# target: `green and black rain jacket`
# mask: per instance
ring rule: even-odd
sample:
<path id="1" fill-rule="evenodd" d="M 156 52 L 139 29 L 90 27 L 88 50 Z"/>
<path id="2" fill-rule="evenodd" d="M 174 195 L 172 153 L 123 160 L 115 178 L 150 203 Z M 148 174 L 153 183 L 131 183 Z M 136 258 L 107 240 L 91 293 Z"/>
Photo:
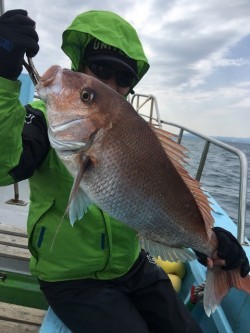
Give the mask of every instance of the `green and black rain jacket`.
<path id="1" fill-rule="evenodd" d="M 21 82 L 0 78 L 0 131 L 1 135 L 0 146 L 0 186 L 6 186 L 25 179 L 29 179 L 30 189 L 30 202 L 28 218 L 28 227 L 29 247 L 31 254 L 30 267 L 32 274 L 45 281 L 57 281 L 87 278 L 102 279 L 112 279 L 124 275 L 131 267 L 139 255 L 140 248 L 136 232 L 119 221 L 112 218 L 94 205 L 90 207 L 84 217 L 72 226 L 64 214 L 73 182 L 72 177 L 59 159 L 56 153 L 50 146 L 47 135 L 46 110 L 43 101 L 35 101 L 25 107 L 20 104 L 19 98 Z M 139 79 L 145 74 L 149 66 L 136 32 L 128 23 L 114 13 L 102 11 L 91 11 L 78 16 L 64 33 L 62 48 L 72 61 L 72 69 L 77 68 L 85 46 L 91 38 L 95 37 L 107 44 L 112 45 L 122 50 L 129 56 L 137 61 Z"/>

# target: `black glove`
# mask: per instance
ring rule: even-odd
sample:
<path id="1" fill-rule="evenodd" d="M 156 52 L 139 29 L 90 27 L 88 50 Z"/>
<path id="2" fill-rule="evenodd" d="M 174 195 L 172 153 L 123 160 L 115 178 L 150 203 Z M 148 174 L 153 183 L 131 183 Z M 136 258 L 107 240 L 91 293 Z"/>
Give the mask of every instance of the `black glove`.
<path id="1" fill-rule="evenodd" d="M 38 41 L 39 39 L 37 34 L 35 30 L 35 22 L 27 16 L 27 11 L 19 9 L 8 11 L 1 16 L 0 17 L 0 76 L 12 80 L 16 80 L 22 71 L 22 66 L 25 52 L 28 57 L 34 57 L 37 53 L 39 49 Z"/>
<path id="2" fill-rule="evenodd" d="M 214 227 L 213 230 L 217 236 L 219 245 L 217 251 L 218 257 L 225 260 L 226 264 L 222 269 L 227 270 L 235 269 L 239 267 L 240 269 L 241 276 L 244 277 L 249 273 L 250 269 L 249 263 L 248 259 L 244 250 L 236 238 L 228 231 L 222 228 L 218 227 Z"/>
<path id="3" fill-rule="evenodd" d="M 234 269 L 239 267 L 241 276 L 244 277 L 249 273 L 250 269 L 249 263 L 248 259 L 244 250 L 236 238 L 228 231 L 222 228 L 218 227 L 214 227 L 213 230 L 217 236 L 218 242 L 218 246 L 217 253 L 218 257 L 225 260 L 226 266 L 220 267 L 224 270 L 229 270 Z M 197 251 L 195 251 L 199 262 L 205 266 L 207 261 L 207 256 Z"/>

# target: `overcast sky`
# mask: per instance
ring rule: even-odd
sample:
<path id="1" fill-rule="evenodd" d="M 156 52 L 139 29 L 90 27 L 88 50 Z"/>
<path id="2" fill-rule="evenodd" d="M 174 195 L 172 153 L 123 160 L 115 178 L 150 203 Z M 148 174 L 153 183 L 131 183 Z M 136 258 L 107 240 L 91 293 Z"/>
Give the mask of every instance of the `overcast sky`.
<path id="1" fill-rule="evenodd" d="M 135 89 L 137 93 L 154 94 L 157 98 L 162 118 L 210 135 L 250 137 L 250 0 L 211 0 L 207 1 L 195 0 L 125 0 L 121 1 L 79 0 L 17 0 L 5 0 L 5 10 L 20 8 L 28 10 L 29 14 L 37 23 L 37 29 L 40 39 L 40 52 L 34 59 L 34 63 L 41 74 L 51 65 L 58 64 L 64 67 L 70 67 L 70 62 L 61 50 L 61 35 L 64 29 L 69 26 L 74 17 L 82 12 L 94 9 L 111 10 L 122 16 L 132 24 L 136 29 L 143 45 L 151 66 L 149 71 Z"/>

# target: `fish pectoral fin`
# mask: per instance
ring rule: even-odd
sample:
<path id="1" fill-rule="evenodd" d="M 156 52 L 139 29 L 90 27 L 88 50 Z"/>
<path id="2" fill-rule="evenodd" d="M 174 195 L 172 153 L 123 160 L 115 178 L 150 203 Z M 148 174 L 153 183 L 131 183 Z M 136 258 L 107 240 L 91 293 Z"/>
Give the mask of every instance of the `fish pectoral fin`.
<path id="1" fill-rule="evenodd" d="M 78 187 L 78 188 L 72 199 L 69 203 L 67 210 L 67 211 L 71 225 L 73 226 L 76 220 L 80 220 L 85 214 L 86 213 L 89 206 L 93 204 L 91 200 L 81 187 Z"/>
<path id="2" fill-rule="evenodd" d="M 194 252 L 190 249 L 189 249 L 182 247 L 172 247 L 161 244 L 148 239 L 143 237 L 140 237 L 140 239 L 141 247 L 147 251 L 153 256 L 157 257 L 160 256 L 162 260 L 167 260 L 173 262 L 179 261 L 182 262 L 194 260 L 196 259 L 196 256 Z"/>
<path id="3" fill-rule="evenodd" d="M 73 225 L 74 224 L 76 220 L 78 220 L 82 218 L 86 212 L 89 206 L 93 203 L 85 192 L 80 186 L 81 181 L 84 174 L 84 173 L 90 165 L 90 157 L 87 155 L 82 155 L 82 163 L 79 171 L 74 181 L 74 182 L 70 195 L 67 210 L 66 208 L 66 213 L 68 213 L 71 225 Z"/>

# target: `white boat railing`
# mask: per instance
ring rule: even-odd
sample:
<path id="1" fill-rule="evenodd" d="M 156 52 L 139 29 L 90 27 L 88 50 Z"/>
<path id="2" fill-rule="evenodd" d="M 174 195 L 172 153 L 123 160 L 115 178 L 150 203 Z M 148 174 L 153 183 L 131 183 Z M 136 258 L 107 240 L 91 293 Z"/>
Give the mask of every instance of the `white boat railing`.
<path id="1" fill-rule="evenodd" d="M 184 131 L 204 140 L 204 146 L 200 160 L 198 166 L 195 178 L 200 181 L 203 171 L 208 154 L 210 145 L 212 144 L 233 154 L 237 156 L 239 160 L 240 166 L 239 194 L 238 207 L 237 236 L 238 241 L 242 244 L 246 245 L 245 238 L 246 209 L 247 199 L 247 187 L 248 167 L 247 158 L 245 154 L 240 150 L 225 143 L 211 137 L 202 134 L 198 132 L 176 123 L 161 120 L 157 100 L 153 95 L 134 94 L 132 97 L 130 102 L 138 113 L 149 122 L 155 126 L 159 126 L 161 129 L 163 124 L 173 127 L 179 131 L 178 135 L 178 143 L 181 143 L 183 137 Z"/>

